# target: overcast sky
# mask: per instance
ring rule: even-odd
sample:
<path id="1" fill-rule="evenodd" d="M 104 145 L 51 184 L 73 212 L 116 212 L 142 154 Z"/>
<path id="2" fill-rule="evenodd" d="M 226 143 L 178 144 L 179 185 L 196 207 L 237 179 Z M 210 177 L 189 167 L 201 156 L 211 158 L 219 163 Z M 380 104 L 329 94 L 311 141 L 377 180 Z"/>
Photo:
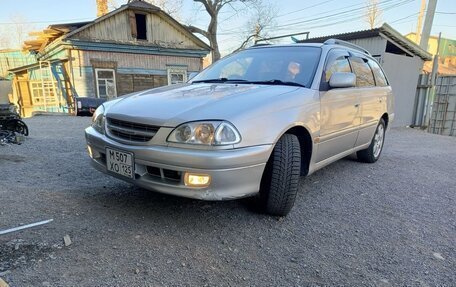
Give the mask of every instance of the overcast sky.
<path id="1" fill-rule="evenodd" d="M 366 0 L 287 0 L 275 1 L 271 0 L 277 12 L 274 28 L 269 30 L 269 35 L 281 35 L 291 33 L 309 31 L 311 37 L 368 29 L 368 24 L 361 18 L 365 12 Z M 94 19 L 96 14 L 96 0 L 0 0 L 0 33 L 7 31 L 13 26 L 9 24 L 14 19 L 24 22 L 35 30 L 44 29 L 48 24 L 56 23 L 84 21 Z M 384 9 L 382 19 L 404 34 L 416 31 L 417 14 L 422 0 L 379 0 L 380 6 Z M 223 55 L 230 52 L 242 42 L 248 16 L 243 12 L 237 13 L 227 6 L 220 12 L 220 30 L 219 41 Z M 456 39 L 456 24 L 454 20 L 456 16 L 456 0 L 438 0 L 437 11 L 434 21 L 432 35 L 441 32 L 443 37 Z M 208 18 L 200 3 L 195 3 L 191 0 L 182 0 L 184 4 L 180 12 L 179 21 L 204 28 L 208 22 Z M 126 3 L 126 0 L 116 0 L 118 5 Z"/>

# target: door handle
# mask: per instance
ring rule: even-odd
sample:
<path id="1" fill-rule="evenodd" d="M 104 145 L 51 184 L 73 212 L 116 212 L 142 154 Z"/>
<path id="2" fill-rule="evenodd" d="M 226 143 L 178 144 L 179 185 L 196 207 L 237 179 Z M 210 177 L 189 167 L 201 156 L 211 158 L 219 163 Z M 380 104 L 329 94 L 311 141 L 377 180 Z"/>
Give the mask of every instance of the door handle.
<path id="1" fill-rule="evenodd" d="M 361 105 L 358 103 L 353 106 L 356 108 L 357 108 Z"/>

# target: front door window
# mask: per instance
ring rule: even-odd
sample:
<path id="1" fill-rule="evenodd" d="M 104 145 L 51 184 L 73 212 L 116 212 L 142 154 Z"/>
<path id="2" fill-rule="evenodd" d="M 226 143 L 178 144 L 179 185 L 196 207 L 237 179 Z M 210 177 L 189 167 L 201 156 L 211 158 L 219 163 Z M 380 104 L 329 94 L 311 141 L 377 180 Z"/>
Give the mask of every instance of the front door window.
<path id="1" fill-rule="evenodd" d="M 96 69 L 96 74 L 97 94 L 98 98 L 112 99 L 117 97 L 115 74 L 115 73 L 113 69 Z"/>

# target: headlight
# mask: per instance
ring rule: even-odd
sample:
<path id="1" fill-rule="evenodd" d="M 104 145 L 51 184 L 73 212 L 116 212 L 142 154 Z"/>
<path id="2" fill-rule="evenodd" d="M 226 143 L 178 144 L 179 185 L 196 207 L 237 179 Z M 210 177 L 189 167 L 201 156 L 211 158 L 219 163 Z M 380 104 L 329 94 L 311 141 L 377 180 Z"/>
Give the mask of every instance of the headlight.
<path id="1" fill-rule="evenodd" d="M 105 118 L 104 114 L 105 110 L 102 104 L 96 110 L 93 115 L 92 118 L 92 127 L 99 132 L 103 134 L 104 134 Z"/>
<path id="2" fill-rule="evenodd" d="M 206 145 L 229 145 L 238 143 L 241 141 L 241 137 L 239 133 L 233 125 L 227 122 L 219 121 L 202 121 L 200 122 L 192 122 L 183 124 L 174 129 L 169 136 L 167 140 L 169 142 L 182 143 Z"/>

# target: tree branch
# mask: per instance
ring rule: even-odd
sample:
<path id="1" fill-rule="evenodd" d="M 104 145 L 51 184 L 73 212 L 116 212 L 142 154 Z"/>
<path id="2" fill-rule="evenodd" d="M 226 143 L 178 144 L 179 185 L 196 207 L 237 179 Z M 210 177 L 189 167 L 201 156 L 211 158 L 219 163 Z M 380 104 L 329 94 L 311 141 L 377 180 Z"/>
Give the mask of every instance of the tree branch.
<path id="1" fill-rule="evenodd" d="M 202 3 L 209 15 L 212 17 L 216 16 L 216 9 L 214 9 L 212 2 L 213 1 L 203 0 L 194 0 L 194 2 L 197 2 Z"/>
<path id="2" fill-rule="evenodd" d="M 246 45 L 250 42 L 250 40 L 257 36 L 256 34 L 251 34 L 253 35 L 249 35 L 245 40 L 237 49 L 232 52 L 239 52 L 237 51 L 244 49 Z"/>
<path id="3" fill-rule="evenodd" d="M 209 37 L 209 33 L 206 31 L 200 28 L 190 25 L 188 26 L 186 26 L 189 31 L 193 33 L 197 33 L 202 35 L 207 38 Z"/>

